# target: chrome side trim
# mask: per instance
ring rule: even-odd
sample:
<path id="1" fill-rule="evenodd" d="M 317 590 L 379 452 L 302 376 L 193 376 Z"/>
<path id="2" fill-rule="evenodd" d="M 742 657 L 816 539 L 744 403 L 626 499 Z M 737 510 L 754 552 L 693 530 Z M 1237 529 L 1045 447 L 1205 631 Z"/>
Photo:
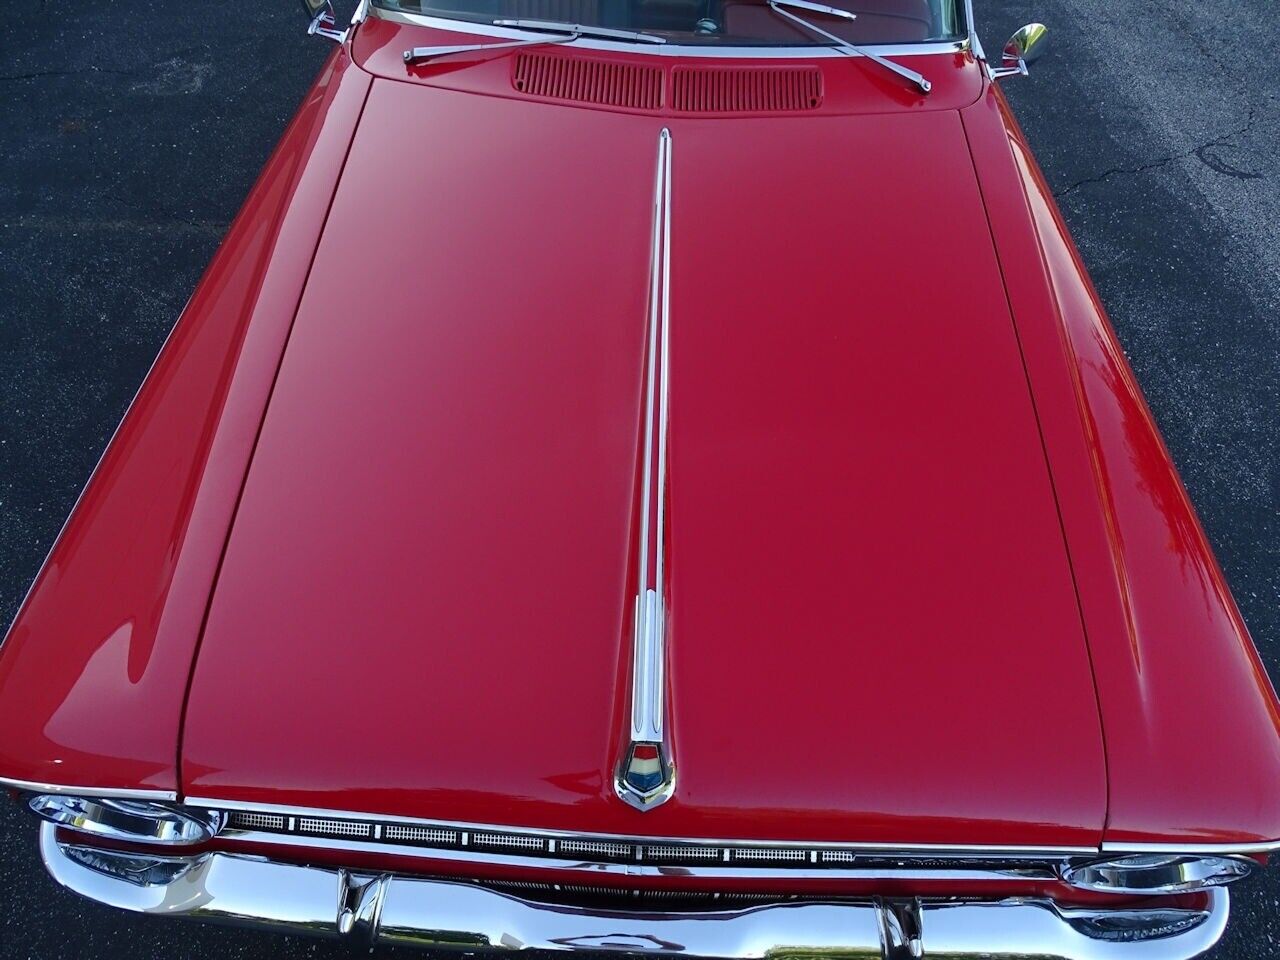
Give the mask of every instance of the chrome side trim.
<path id="1" fill-rule="evenodd" d="M 763 847 L 865 851 L 894 854 L 942 854 L 981 857 L 995 855 L 1041 859 L 1098 854 L 1097 846 L 1063 846 L 1041 847 L 1020 845 L 928 844 L 810 840 L 806 841 L 763 839 L 702 838 L 574 831 L 465 821 L 437 820 L 382 814 L 189 796 L 183 799 L 186 804 L 210 809 L 281 814 L 287 816 L 325 818 L 411 825 L 427 828 L 440 827 L 468 832 L 483 831 L 520 834 L 545 838 L 644 844 L 683 844 L 709 846 Z"/>
<path id="2" fill-rule="evenodd" d="M 666 127 L 659 133 L 653 204 L 643 438 L 643 470 L 637 587 L 634 612 L 630 738 L 616 769 L 614 785 L 620 799 L 641 811 L 657 808 L 674 794 L 675 767 L 664 722 L 666 686 L 665 519 L 669 401 L 670 276 L 672 136 Z"/>
<path id="3" fill-rule="evenodd" d="M 109 788 L 85 786 L 71 786 L 22 780 L 0 777 L 0 788 L 10 789 L 23 792 L 68 795 L 91 798 L 132 799 L 177 802 L 177 793 L 173 791 L 142 789 Z"/>
<path id="4" fill-rule="evenodd" d="M 839 58 L 847 55 L 828 46 L 794 47 L 713 47 L 703 44 L 683 44 L 671 42 L 661 45 L 640 45 L 584 37 L 574 44 L 575 48 L 656 56 L 725 59 L 790 59 Z M 457 33 L 514 39 L 538 36 L 532 32 L 480 23 L 390 10 L 370 5 L 368 16 L 407 25 L 420 26 Z M 970 38 L 958 40 L 905 44 L 888 44 L 872 45 L 880 56 L 890 57 L 941 55 L 952 54 L 969 50 Z"/>
<path id="5" fill-rule="evenodd" d="M 1280 840 L 1243 843 L 1221 844 L 1187 843 L 1149 843 L 1105 842 L 1101 844 L 1100 851 L 1104 853 L 1155 853 L 1201 855 L 1246 855 L 1269 854 L 1280 852 Z"/>
<path id="6" fill-rule="evenodd" d="M 1210 949 L 1223 935 L 1229 912 L 1229 894 L 1218 888 L 1197 899 L 1198 907 L 1066 908 L 1044 898 L 989 901 L 879 900 L 771 903 L 739 909 L 686 912 L 603 910 L 525 900 L 474 884 L 303 866 L 217 853 L 194 855 L 184 866 L 168 857 L 153 871 L 135 855 L 60 843 L 53 827 L 45 825 L 40 834 L 41 857 L 54 881 L 92 900 L 140 913 L 226 922 L 285 932 L 348 938 L 365 945 L 377 942 L 490 953 L 518 950 L 560 950 L 750 960 L 784 956 L 816 956 L 900 960 L 904 955 L 1036 960 L 1188 960 Z"/>

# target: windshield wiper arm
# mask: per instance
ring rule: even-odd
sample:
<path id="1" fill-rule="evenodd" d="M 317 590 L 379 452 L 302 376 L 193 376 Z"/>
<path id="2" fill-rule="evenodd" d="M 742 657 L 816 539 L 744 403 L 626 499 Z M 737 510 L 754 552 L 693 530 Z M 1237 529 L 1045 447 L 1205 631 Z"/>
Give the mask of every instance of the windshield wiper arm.
<path id="1" fill-rule="evenodd" d="M 491 43 L 416 47 L 404 51 L 403 57 L 405 64 L 415 64 L 454 54 L 474 52 L 484 52 L 508 48 L 541 45 L 568 43 L 578 39 L 582 34 L 572 33 L 564 36 Z"/>
<path id="2" fill-rule="evenodd" d="M 930 92 L 932 84 L 924 76 L 827 31 L 807 19 L 792 13 L 783 7 L 789 7 L 822 13 L 848 20 L 856 20 L 856 15 L 848 11 L 807 0 L 767 0 L 768 6 L 776 13 L 830 40 L 845 54 L 865 57 L 885 68 L 911 81 L 925 94 Z"/>
<path id="3" fill-rule="evenodd" d="M 493 21 L 494 25 L 536 30 L 571 32 L 577 36 L 661 44 L 668 42 L 664 37 L 642 32 L 579 24 L 552 20 L 534 19 L 501 19 Z"/>
<path id="4" fill-rule="evenodd" d="M 417 47 L 404 51 L 403 58 L 406 64 L 415 64 L 454 54 L 488 51 L 528 46 L 571 43 L 582 37 L 592 37 L 662 44 L 666 42 L 665 38 L 645 33 L 563 22 L 533 19 L 501 19 L 492 21 L 493 26 L 512 27 L 558 33 L 562 36 L 526 39 L 493 43 Z"/>

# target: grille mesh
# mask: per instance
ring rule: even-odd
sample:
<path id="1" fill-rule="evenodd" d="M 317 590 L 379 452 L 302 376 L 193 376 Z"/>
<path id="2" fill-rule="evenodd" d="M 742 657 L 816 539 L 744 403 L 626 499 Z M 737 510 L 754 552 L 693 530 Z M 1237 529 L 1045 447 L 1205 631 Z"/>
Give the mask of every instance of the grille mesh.
<path id="1" fill-rule="evenodd" d="M 645 846 L 644 851 L 644 856 L 649 859 L 668 860 L 701 860 L 708 861 L 724 859 L 724 849 L 715 847 L 679 846 Z"/>
<path id="2" fill-rule="evenodd" d="M 821 71 L 815 67 L 676 67 L 672 74 L 672 108 L 679 112 L 717 113 L 802 111 L 816 109 L 821 105 L 823 96 Z"/>
<path id="3" fill-rule="evenodd" d="M 298 829 L 302 832 L 341 837 L 370 837 L 371 830 L 369 824 L 356 821 L 325 819 L 302 818 L 298 819 Z"/>
<path id="4" fill-rule="evenodd" d="M 389 824 L 383 827 L 383 835 L 387 840 L 419 842 L 436 845 L 456 845 L 459 838 L 457 831 L 445 829 L 403 825 L 397 824 Z"/>
<path id="5" fill-rule="evenodd" d="M 787 848 L 781 849 L 744 847 L 734 850 L 733 859 L 741 861 L 796 862 L 802 862 L 810 859 L 808 850 Z"/>
<path id="6" fill-rule="evenodd" d="M 635 849 L 633 845 L 619 842 L 564 840 L 560 840 L 557 845 L 558 852 L 566 853 L 634 859 Z"/>
<path id="7" fill-rule="evenodd" d="M 545 841 L 536 837 L 522 835 L 490 833 L 475 833 L 471 835 L 471 843 L 478 846 L 521 849 L 526 850 L 545 850 Z"/>
<path id="8" fill-rule="evenodd" d="M 523 53 L 514 60 L 512 83 L 516 90 L 539 97 L 645 110 L 656 110 L 662 107 L 664 79 L 661 67 L 540 53 Z"/>
<path id="9" fill-rule="evenodd" d="M 283 830 L 285 826 L 285 819 L 283 815 L 256 813 L 234 813 L 230 819 L 231 826 L 240 828 L 251 829 Z"/>

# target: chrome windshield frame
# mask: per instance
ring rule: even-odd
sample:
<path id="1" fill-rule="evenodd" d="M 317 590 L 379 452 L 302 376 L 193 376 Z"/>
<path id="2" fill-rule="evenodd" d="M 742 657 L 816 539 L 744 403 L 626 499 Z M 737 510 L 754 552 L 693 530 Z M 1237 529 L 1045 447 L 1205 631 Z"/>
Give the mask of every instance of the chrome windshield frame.
<path id="1" fill-rule="evenodd" d="M 820 44 L 788 46 L 721 46 L 671 41 L 661 45 L 614 41 L 583 36 L 573 44 L 574 48 L 668 57 L 775 60 L 782 59 L 847 58 L 848 54 L 838 47 Z M 390 22 L 504 40 L 532 39 L 546 34 L 482 22 L 389 10 L 369 3 L 366 15 Z M 874 49 L 878 56 L 899 57 L 954 54 L 967 51 L 971 44 L 971 35 L 952 40 L 891 44 L 861 44 Z"/>

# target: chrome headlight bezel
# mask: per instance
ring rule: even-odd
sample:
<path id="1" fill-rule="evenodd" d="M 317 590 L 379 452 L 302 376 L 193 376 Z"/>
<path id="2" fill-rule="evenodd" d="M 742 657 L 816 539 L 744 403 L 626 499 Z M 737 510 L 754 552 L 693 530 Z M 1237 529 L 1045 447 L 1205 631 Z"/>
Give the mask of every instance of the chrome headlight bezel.
<path id="1" fill-rule="evenodd" d="M 142 800 L 85 797 L 55 794 L 39 794 L 30 798 L 27 805 L 39 817 L 63 828 L 104 838 L 134 843 L 164 846 L 190 846 L 208 842 L 222 829 L 226 818 L 221 812 L 183 807 L 179 804 Z"/>
<path id="2" fill-rule="evenodd" d="M 1141 895 L 1188 893 L 1229 884 L 1250 876 L 1260 868 L 1258 863 L 1246 856 L 1161 853 L 1139 853 L 1069 864 L 1061 870 L 1062 880 L 1073 887 L 1094 892 Z"/>

